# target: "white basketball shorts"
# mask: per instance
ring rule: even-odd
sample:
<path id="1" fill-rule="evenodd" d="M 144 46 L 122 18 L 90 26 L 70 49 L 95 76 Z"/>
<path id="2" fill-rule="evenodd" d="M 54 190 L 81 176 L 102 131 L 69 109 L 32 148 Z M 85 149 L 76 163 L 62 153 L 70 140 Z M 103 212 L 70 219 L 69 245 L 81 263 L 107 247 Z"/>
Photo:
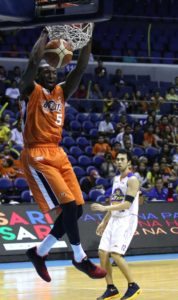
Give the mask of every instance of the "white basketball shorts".
<path id="1" fill-rule="evenodd" d="M 126 252 L 130 244 L 136 230 L 138 222 L 138 217 L 135 215 L 131 215 L 120 218 L 118 217 L 111 217 L 105 229 L 101 238 L 99 246 L 99 250 L 103 250 L 107 252 L 115 252 L 119 254 L 124 255 Z"/>

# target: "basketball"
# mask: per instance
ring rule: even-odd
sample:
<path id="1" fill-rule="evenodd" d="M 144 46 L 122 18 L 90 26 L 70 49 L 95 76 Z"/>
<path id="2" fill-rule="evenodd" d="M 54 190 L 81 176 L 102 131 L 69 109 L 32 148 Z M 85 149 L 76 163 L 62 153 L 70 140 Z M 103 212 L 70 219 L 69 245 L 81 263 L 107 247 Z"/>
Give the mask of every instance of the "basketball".
<path id="1" fill-rule="evenodd" d="M 63 67 L 68 64 L 69 64 L 72 59 L 73 53 L 71 45 L 66 41 L 62 39 L 56 39 L 48 42 L 45 48 L 44 57 L 44 58 L 50 66 L 58 68 Z"/>

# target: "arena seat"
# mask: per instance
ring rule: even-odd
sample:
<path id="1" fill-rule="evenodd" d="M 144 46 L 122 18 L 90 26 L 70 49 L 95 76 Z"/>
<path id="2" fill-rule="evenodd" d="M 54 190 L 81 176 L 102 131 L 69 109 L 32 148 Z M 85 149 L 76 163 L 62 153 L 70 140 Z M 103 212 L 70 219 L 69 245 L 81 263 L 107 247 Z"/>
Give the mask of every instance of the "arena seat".
<path id="1" fill-rule="evenodd" d="M 75 140 L 71 137 L 69 136 L 65 136 L 67 137 L 64 137 L 62 141 L 62 145 L 63 145 L 68 148 L 72 147 L 72 146 L 76 145 L 76 144 Z"/>
<path id="2" fill-rule="evenodd" d="M 28 183 L 27 182 L 25 178 L 21 177 L 17 178 L 14 180 L 14 187 L 15 187 L 17 191 L 21 191 L 29 189 Z"/>
<path id="3" fill-rule="evenodd" d="M 77 161 L 76 158 L 71 155 L 68 155 L 68 158 L 70 162 L 72 165 L 72 166 L 77 165 Z"/>
<path id="4" fill-rule="evenodd" d="M 96 202 L 102 203 L 105 203 L 106 199 L 106 196 L 104 195 L 99 195 L 98 197 L 97 195 Z"/>
<path id="5" fill-rule="evenodd" d="M 72 146 L 71 148 L 70 146 L 69 152 L 70 154 L 76 158 L 77 158 L 81 155 L 85 153 L 79 148 L 81 147 L 76 146 Z"/>
<path id="6" fill-rule="evenodd" d="M 104 161 L 104 157 L 103 156 L 95 155 L 92 160 L 93 164 L 97 167 L 101 166 L 101 165 Z"/>
<path id="7" fill-rule="evenodd" d="M 84 168 L 85 168 L 90 165 L 92 164 L 92 159 L 86 155 L 82 155 L 78 157 L 78 162 L 79 166 L 83 167 Z"/>
<path id="8" fill-rule="evenodd" d="M 73 169 L 79 181 L 80 179 L 80 178 L 86 175 L 86 173 L 84 169 L 83 168 L 78 166 L 74 166 Z"/>
<path id="9" fill-rule="evenodd" d="M 32 202 L 32 198 L 30 194 L 30 191 L 28 190 L 24 190 L 26 191 L 22 191 L 21 196 L 21 201 L 23 202 L 27 202 L 31 203 Z"/>
<path id="10" fill-rule="evenodd" d="M 85 147 L 91 145 L 90 141 L 85 137 L 79 137 L 76 139 L 76 143 L 81 149 L 85 149 Z"/>
<path id="11" fill-rule="evenodd" d="M 105 189 L 106 187 L 106 189 L 109 188 L 110 184 L 110 183 L 109 179 L 101 177 L 100 177 L 98 178 L 97 178 L 95 183 L 97 184 L 95 185 L 103 185 Z"/>
<path id="12" fill-rule="evenodd" d="M 96 202 L 96 200 L 98 197 L 99 196 L 103 195 L 100 191 L 96 189 L 92 189 L 89 193 L 88 197 L 90 201 L 95 202 Z"/>

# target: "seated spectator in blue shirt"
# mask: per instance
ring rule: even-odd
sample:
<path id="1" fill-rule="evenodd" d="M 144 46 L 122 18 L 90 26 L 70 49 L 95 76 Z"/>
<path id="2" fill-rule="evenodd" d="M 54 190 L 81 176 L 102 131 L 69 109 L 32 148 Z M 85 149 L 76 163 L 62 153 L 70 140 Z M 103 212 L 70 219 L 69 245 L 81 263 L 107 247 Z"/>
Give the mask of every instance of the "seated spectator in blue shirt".
<path id="1" fill-rule="evenodd" d="M 128 49 L 123 58 L 123 62 L 130 63 L 136 63 L 137 61 L 136 57 L 134 55 L 132 50 L 130 49 Z"/>
<path id="2" fill-rule="evenodd" d="M 152 188 L 151 189 L 147 194 L 147 198 L 149 202 L 156 201 L 161 201 L 161 200 L 165 202 L 167 201 L 168 191 L 168 189 L 164 187 L 162 178 L 157 178 L 155 181 L 155 186 Z"/>
<path id="3" fill-rule="evenodd" d="M 135 123 L 133 133 L 133 140 L 134 146 L 142 145 L 144 136 L 144 131 L 143 131 L 140 123 Z"/>

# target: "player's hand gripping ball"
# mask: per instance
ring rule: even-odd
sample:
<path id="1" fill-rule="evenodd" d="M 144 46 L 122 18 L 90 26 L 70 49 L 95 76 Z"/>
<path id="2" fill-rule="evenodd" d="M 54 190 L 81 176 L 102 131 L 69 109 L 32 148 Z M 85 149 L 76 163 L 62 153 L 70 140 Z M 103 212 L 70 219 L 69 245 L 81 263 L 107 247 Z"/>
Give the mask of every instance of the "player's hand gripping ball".
<path id="1" fill-rule="evenodd" d="M 69 64 L 72 59 L 73 55 L 72 47 L 71 47 L 70 43 L 69 43 L 63 39 L 56 39 L 48 42 L 45 48 L 44 57 L 44 58 L 47 62 L 47 63 L 53 67 L 58 68 L 63 67 L 68 64 Z"/>

